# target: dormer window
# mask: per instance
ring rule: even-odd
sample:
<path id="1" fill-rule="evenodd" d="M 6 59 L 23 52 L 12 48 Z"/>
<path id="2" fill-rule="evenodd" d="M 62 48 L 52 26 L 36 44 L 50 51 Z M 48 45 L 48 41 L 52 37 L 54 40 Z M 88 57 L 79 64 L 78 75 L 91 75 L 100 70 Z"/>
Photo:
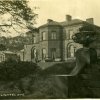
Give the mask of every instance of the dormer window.
<path id="1" fill-rule="evenodd" d="M 57 33 L 56 32 L 52 32 L 51 34 L 51 38 L 52 40 L 56 40 L 57 38 Z"/>

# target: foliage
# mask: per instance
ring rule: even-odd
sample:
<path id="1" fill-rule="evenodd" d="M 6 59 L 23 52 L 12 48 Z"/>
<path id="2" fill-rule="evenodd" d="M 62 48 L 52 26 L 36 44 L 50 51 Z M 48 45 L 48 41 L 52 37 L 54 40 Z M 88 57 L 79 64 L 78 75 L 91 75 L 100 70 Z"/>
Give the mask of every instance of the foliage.
<path id="1" fill-rule="evenodd" d="M 6 50 L 6 46 L 2 44 L 0 44 L 0 51 L 2 51 Z"/>
<path id="2" fill-rule="evenodd" d="M 28 5 L 28 1 L 26 0 L 0 0 L 0 13 L 1 15 L 8 14 L 11 16 L 8 20 L 11 21 L 11 25 L 7 25 L 13 28 L 12 29 L 16 31 L 17 33 L 21 32 L 17 30 L 16 27 L 20 27 L 20 30 L 25 29 L 29 29 L 30 31 L 29 26 L 33 27 L 32 26 L 34 25 L 37 14 L 32 11 L 32 10 Z M 3 27 L 1 28 L 3 32 L 9 32 L 9 30 L 3 29 L 5 27 Z M 7 26 L 6 24 L 5 26 Z"/>
<path id="3" fill-rule="evenodd" d="M 23 49 L 24 47 L 24 45 L 29 44 L 33 43 L 32 42 L 32 37 L 30 36 L 31 37 L 27 36 L 23 37 L 24 36 L 17 36 L 15 37 L 0 37 L 0 43 L 2 43 L 2 45 L 6 47 L 6 49 L 13 51 L 18 51 Z M 0 50 L 2 50 L 2 47 L 0 46 L 1 49 Z M 5 50 L 4 48 L 3 50 Z"/>
<path id="4" fill-rule="evenodd" d="M 3 81 L 15 81 L 25 77 L 29 75 L 38 73 L 39 70 L 40 72 L 40 67 L 35 64 L 36 63 L 28 62 L 20 62 L 9 60 L 10 61 L 0 63 L 0 80 Z"/>
<path id="5" fill-rule="evenodd" d="M 74 35 L 73 34 L 72 40 L 73 38 L 74 42 L 82 44 L 86 46 L 87 46 L 91 43 L 97 38 L 95 38 L 96 32 L 96 30 L 94 26 L 86 25 L 85 25 L 79 29 L 79 32 Z"/>
<path id="6" fill-rule="evenodd" d="M 10 13 L 15 19 L 20 17 L 24 20 L 27 21 L 33 20 L 31 19 L 35 16 L 32 15 L 32 12 L 30 8 L 28 7 L 27 2 L 26 0 L 4 0 L 6 1 L 2 0 L 4 1 L 0 1 L 1 8 L 2 8 L 0 12 L 2 14 L 6 13 Z M 16 14 L 17 17 L 15 17 Z M 19 19 L 17 19 L 17 20 L 18 20 Z"/>

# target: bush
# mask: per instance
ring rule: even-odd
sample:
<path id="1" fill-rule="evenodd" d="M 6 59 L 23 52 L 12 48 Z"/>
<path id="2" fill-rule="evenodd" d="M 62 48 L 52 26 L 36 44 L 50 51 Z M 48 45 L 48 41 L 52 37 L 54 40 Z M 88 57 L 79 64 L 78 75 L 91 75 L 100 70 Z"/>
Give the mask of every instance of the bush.
<path id="1" fill-rule="evenodd" d="M 75 42 L 81 44 L 83 44 L 85 46 L 89 46 L 89 44 L 96 40 L 96 36 L 94 36 L 98 33 L 95 28 L 96 27 L 94 27 L 90 25 L 84 25 L 84 26 L 80 28 L 78 33 L 75 33 L 72 37 L 72 38 L 74 41 Z"/>
<path id="2" fill-rule="evenodd" d="M 32 74 L 36 74 L 41 70 L 39 66 L 38 67 L 35 63 L 29 62 L 22 62 L 12 61 L 8 60 L 10 61 L 0 63 L 0 80 L 3 81 L 11 81 L 18 80 L 22 78 Z"/>

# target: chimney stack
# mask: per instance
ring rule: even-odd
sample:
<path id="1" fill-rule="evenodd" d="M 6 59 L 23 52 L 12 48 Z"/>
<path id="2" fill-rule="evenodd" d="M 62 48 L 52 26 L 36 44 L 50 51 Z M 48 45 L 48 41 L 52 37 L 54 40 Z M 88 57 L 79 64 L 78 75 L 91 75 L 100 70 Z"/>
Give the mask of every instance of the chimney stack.
<path id="1" fill-rule="evenodd" d="M 68 22 L 72 20 L 72 16 L 68 15 L 66 15 L 66 21 Z"/>
<path id="2" fill-rule="evenodd" d="M 47 19 L 47 23 L 49 23 L 53 21 L 52 19 Z"/>
<path id="3" fill-rule="evenodd" d="M 91 23 L 89 24 L 94 24 L 94 19 L 93 18 L 90 18 L 86 19 L 86 22 Z"/>

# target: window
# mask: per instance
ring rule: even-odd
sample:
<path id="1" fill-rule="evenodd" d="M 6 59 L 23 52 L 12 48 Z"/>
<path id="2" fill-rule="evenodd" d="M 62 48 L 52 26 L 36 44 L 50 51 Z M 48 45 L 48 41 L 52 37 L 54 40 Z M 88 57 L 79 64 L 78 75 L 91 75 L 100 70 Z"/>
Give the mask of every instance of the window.
<path id="1" fill-rule="evenodd" d="M 35 48 L 33 52 L 34 52 L 34 58 L 38 57 L 37 56 L 37 52 Z"/>
<path id="2" fill-rule="evenodd" d="M 33 43 L 36 43 L 36 37 L 33 37 Z"/>
<path id="3" fill-rule="evenodd" d="M 56 57 L 56 48 L 51 48 L 51 58 L 54 60 Z"/>
<path id="4" fill-rule="evenodd" d="M 71 44 L 68 48 L 68 57 L 71 58 L 69 57 L 73 58 L 75 54 L 75 47 L 72 45 Z"/>
<path id="5" fill-rule="evenodd" d="M 74 57 L 74 51 L 75 53 L 74 47 L 75 46 L 70 46 L 70 57 Z"/>
<path id="6" fill-rule="evenodd" d="M 56 32 L 52 32 L 51 35 L 51 39 L 55 40 L 56 38 L 57 40 L 57 36 Z"/>
<path id="7" fill-rule="evenodd" d="M 42 32 L 42 40 L 46 40 L 46 32 Z"/>
<path id="8" fill-rule="evenodd" d="M 66 39 L 69 39 L 70 35 L 69 37 L 69 32 L 70 31 L 66 30 Z"/>
<path id="9" fill-rule="evenodd" d="M 36 48 L 32 48 L 31 55 L 31 57 L 32 59 L 37 57 L 37 52 Z"/>
<path id="10" fill-rule="evenodd" d="M 74 34 L 73 30 L 69 30 L 69 39 L 72 39 L 73 34 Z"/>
<path id="11" fill-rule="evenodd" d="M 44 47 L 42 50 L 42 59 L 45 59 L 46 57 L 46 49 Z"/>

